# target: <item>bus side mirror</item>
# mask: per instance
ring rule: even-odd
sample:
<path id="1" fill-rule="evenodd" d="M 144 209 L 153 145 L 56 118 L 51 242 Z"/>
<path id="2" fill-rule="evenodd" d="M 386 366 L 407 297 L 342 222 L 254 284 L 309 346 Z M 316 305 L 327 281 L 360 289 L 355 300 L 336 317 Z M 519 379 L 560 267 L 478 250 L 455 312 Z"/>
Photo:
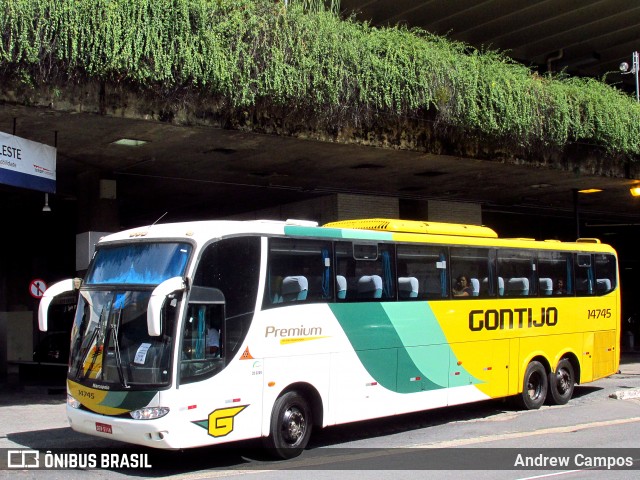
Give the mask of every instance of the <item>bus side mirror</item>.
<path id="1" fill-rule="evenodd" d="M 38 318 L 39 330 L 44 332 L 48 330 L 48 308 L 56 296 L 79 289 L 82 280 L 78 278 L 68 279 L 56 283 L 46 289 L 40 301 L 38 309 Z"/>
<path id="2" fill-rule="evenodd" d="M 155 288 L 152 293 L 149 300 L 147 312 L 147 320 L 148 336 L 159 336 L 161 333 L 161 314 L 163 306 L 167 296 L 171 293 L 177 291 L 181 291 L 185 289 L 185 284 L 182 277 L 174 277 L 164 281 Z"/>

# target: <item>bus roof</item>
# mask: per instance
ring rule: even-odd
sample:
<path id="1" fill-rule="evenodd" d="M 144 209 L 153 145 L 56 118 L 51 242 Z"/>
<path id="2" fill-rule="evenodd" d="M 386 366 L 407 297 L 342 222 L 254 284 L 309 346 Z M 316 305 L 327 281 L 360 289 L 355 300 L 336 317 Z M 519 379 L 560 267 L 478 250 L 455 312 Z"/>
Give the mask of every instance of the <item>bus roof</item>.
<path id="1" fill-rule="evenodd" d="M 328 223 L 322 226 L 329 228 L 343 228 L 360 229 L 393 232 L 400 233 L 418 233 L 438 235 L 446 235 L 491 238 L 498 238 L 497 233 L 489 227 L 473 225 L 447 223 L 377 218 L 369 219 L 347 220 Z"/>
<path id="2" fill-rule="evenodd" d="M 611 252 L 613 248 L 594 239 L 579 239 L 574 242 L 551 240 L 540 241 L 530 238 L 499 238 L 496 232 L 489 227 L 473 225 L 380 218 L 368 218 L 331 222 L 319 227 L 316 222 L 297 220 L 278 221 L 270 220 L 249 220 L 245 221 L 219 220 L 158 224 L 130 229 L 105 236 L 100 240 L 100 244 L 115 242 L 138 240 L 142 241 L 154 239 L 191 240 L 199 244 L 205 243 L 212 239 L 245 234 L 299 236 L 332 239 L 344 239 L 368 241 L 388 241 L 453 244 L 471 246 L 490 246 L 516 248 L 534 248 L 548 250 L 558 249 L 563 250 Z"/>

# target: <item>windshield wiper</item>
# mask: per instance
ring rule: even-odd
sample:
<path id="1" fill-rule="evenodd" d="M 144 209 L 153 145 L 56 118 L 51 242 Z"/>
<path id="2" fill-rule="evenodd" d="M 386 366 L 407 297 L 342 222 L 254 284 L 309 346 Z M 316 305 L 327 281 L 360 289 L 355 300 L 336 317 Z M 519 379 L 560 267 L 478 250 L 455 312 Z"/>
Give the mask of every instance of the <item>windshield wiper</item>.
<path id="1" fill-rule="evenodd" d="M 86 378 L 92 370 L 99 354 L 98 348 L 100 343 L 99 334 L 101 330 L 102 322 L 103 321 L 105 308 L 103 307 L 98 319 L 97 325 L 91 335 L 84 350 L 79 354 L 76 370 L 75 377 L 79 378 L 80 373 L 84 373 L 82 379 Z M 92 355 L 91 362 L 86 372 L 80 372 L 95 340 L 96 344 L 96 352 Z M 90 317 L 88 322 L 91 322 Z M 103 347 L 104 349 L 104 342 Z"/>
<path id="2" fill-rule="evenodd" d="M 123 371 L 119 344 L 118 337 L 118 331 L 121 319 L 122 313 L 122 309 L 119 309 L 119 312 L 117 318 L 114 315 L 109 325 L 109 331 L 108 336 L 112 338 L 114 351 L 115 355 L 116 367 L 119 377 L 121 385 L 125 388 L 129 388 L 126 378 Z"/>

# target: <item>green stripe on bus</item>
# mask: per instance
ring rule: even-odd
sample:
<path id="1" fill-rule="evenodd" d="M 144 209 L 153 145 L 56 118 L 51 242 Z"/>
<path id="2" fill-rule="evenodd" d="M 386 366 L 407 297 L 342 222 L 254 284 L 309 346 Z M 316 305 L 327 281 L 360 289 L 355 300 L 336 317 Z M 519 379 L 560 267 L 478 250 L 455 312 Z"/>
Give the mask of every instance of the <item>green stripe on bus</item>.
<path id="1" fill-rule="evenodd" d="M 480 381 L 467 374 L 459 378 L 453 378 L 449 375 L 450 361 L 455 362 L 455 357 L 434 315 L 427 302 L 370 302 L 331 304 L 330 308 L 338 320 L 364 367 L 378 383 L 388 389 L 398 393 L 409 393 L 479 383 Z"/>
<path id="2" fill-rule="evenodd" d="M 143 391 L 123 392 L 109 391 L 106 396 L 99 405 L 107 407 L 125 409 L 131 411 L 146 407 L 151 401 L 157 393 L 157 391 Z"/>
<path id="3" fill-rule="evenodd" d="M 392 233 L 363 230 L 348 230 L 329 228 L 308 227 L 296 226 L 285 226 L 284 231 L 286 235 L 295 236 L 317 237 L 324 238 L 351 239 L 373 240 L 380 241 L 392 241 Z"/>

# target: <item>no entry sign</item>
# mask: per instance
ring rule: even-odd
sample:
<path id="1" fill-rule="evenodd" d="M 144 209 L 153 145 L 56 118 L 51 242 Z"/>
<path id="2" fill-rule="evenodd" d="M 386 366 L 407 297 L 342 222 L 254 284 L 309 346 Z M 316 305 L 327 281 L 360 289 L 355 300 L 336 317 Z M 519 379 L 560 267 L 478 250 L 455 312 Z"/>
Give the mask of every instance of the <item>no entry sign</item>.
<path id="1" fill-rule="evenodd" d="M 46 283 L 40 279 L 35 279 L 30 282 L 29 288 L 29 292 L 31 296 L 37 299 L 41 299 L 47 287 Z"/>

